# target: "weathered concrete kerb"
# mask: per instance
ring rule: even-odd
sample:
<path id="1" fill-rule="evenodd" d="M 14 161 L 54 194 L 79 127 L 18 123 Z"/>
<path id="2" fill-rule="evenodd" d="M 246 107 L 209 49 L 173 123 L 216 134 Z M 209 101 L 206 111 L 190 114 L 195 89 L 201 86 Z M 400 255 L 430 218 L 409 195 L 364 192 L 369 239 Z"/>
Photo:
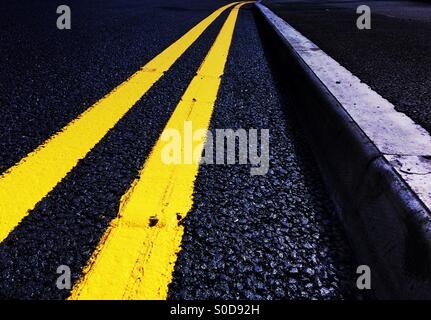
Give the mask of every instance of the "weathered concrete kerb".
<path id="1" fill-rule="evenodd" d="M 295 98 L 301 104 L 295 111 L 307 135 L 359 263 L 370 266 L 372 274 L 372 292 L 377 299 L 410 299 L 431 298 L 431 260 L 430 175 L 428 170 L 431 152 L 431 138 L 427 132 L 415 124 L 406 116 L 395 111 L 392 105 L 325 54 L 315 45 L 261 4 L 256 4 L 256 13 L 265 43 L 275 66 L 274 71 L 287 87 L 297 94 Z"/>

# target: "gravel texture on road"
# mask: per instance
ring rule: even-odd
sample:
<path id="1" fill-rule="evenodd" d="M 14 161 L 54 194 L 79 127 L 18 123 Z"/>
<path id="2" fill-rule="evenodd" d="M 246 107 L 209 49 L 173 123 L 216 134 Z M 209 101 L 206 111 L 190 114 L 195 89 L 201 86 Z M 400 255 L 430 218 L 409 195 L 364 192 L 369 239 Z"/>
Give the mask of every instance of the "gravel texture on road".
<path id="1" fill-rule="evenodd" d="M 316 165 L 300 130 L 286 111 L 271 75 L 250 9 L 241 9 L 211 128 L 270 129 L 270 171 L 265 176 L 250 176 L 250 165 L 207 165 L 200 168 L 194 195 L 194 208 L 186 218 L 184 239 L 170 290 L 170 298 L 189 299 L 193 298 L 262 299 L 305 298 L 330 299 L 354 297 L 356 277 L 354 260 L 322 182 Z M 72 31 L 60 31 L 55 28 L 57 2 L 43 1 L 2 2 L 0 6 L 0 57 L 0 105 L 3 111 L 0 116 L 0 173 L 7 169 L 124 80 L 214 10 L 228 1 L 99 1 L 86 2 L 70 0 L 68 4 L 72 10 Z M 71 267 L 73 281 L 77 280 L 110 221 L 116 216 L 120 199 L 135 178 L 190 81 L 204 58 L 226 17 L 225 12 L 124 117 L 23 221 L 0 246 L 0 299 L 65 299 L 70 292 L 56 288 L 57 269 L 61 264 Z"/>
<path id="2" fill-rule="evenodd" d="M 270 169 L 266 176 L 250 176 L 250 165 L 205 165 L 200 167 L 194 194 L 194 206 L 185 219 L 185 231 L 169 294 L 170 299 L 331 299 L 352 298 L 355 294 L 353 288 L 356 282 L 352 255 L 325 189 L 313 158 L 303 136 L 290 118 L 288 109 L 286 118 L 282 99 L 276 90 L 251 10 L 241 10 L 239 17 L 227 65 L 212 120 L 210 130 L 219 128 L 270 129 Z"/>

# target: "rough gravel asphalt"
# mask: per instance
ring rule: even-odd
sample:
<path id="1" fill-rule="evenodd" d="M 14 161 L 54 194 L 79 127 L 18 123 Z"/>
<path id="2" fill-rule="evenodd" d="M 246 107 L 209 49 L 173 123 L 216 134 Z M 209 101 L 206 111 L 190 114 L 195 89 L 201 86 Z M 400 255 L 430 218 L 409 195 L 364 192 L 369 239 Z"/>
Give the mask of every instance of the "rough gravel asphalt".
<path id="1" fill-rule="evenodd" d="M 252 14 L 244 10 L 239 17 L 227 66 L 210 128 L 214 130 L 218 128 L 253 128 L 270 130 L 270 170 L 266 176 L 250 176 L 250 166 L 202 166 L 199 171 L 194 195 L 195 205 L 186 218 L 183 242 L 170 291 L 170 298 L 187 299 L 278 299 L 287 298 L 296 299 L 353 298 L 354 270 L 351 254 L 344 238 L 314 162 L 302 135 L 293 128 L 290 120 L 283 115 L 284 106 L 273 81 Z"/>
<path id="2" fill-rule="evenodd" d="M 169 294 L 169 298 L 278 299 L 301 298 L 332 299 L 355 297 L 354 260 L 322 182 L 314 160 L 299 128 L 289 116 L 289 107 L 277 92 L 250 9 L 241 9 L 230 53 L 210 128 L 270 129 L 270 170 L 266 176 L 250 176 L 250 167 L 245 165 L 211 165 L 201 166 L 196 182 L 193 208 L 185 220 L 185 233 Z M 3 111 L 0 115 L 0 172 L 3 172 L 113 88 L 211 12 L 227 2 L 219 1 L 109 1 L 90 2 L 69 1 L 73 17 L 70 33 L 55 29 L 55 2 L 3 2 L 0 6 L 0 68 L 0 105 Z M 194 75 L 226 17 L 224 13 L 134 107 L 71 172 L 22 222 L 0 246 L 0 298 L 35 299 L 65 299 L 68 295 L 68 290 L 59 290 L 55 285 L 58 265 L 69 265 L 76 280 L 110 221 L 116 215 L 120 199 L 137 174 L 188 84 Z"/>

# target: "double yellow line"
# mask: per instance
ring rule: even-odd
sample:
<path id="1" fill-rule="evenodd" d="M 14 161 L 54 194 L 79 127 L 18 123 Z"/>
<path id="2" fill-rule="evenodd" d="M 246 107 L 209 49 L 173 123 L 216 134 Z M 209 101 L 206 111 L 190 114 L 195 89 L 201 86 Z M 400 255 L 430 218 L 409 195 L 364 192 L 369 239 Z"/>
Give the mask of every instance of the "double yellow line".
<path id="1" fill-rule="evenodd" d="M 182 37 L 116 88 L 0 177 L 0 242 L 4 240 L 8 235 L 40 200 L 47 195 L 106 134 L 197 39 L 221 13 L 235 5 L 224 24 L 214 43 L 176 108 L 164 130 L 175 129 L 182 133 L 184 121 L 192 121 L 195 127 L 208 128 L 228 54 L 239 8 L 248 2 L 228 4 L 217 10 L 189 31 Z M 194 181 L 198 171 L 198 163 L 167 165 L 161 162 L 164 143 L 160 138 L 140 172 L 140 176 L 122 198 L 118 216 L 111 223 L 84 271 L 84 275 L 72 290 L 70 299 L 166 299 L 167 291 L 183 232 L 183 228 L 178 222 L 178 217 L 183 218 L 191 208 Z M 156 214 L 159 220 L 157 225 L 151 227 L 148 220 Z"/>

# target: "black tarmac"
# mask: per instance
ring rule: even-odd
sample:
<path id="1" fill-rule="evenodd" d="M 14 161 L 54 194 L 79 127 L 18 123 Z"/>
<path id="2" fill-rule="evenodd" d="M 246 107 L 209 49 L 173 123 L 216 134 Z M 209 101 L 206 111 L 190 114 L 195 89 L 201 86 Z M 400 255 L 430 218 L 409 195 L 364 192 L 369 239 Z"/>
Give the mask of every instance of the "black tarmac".
<path id="1" fill-rule="evenodd" d="M 334 299 L 355 297 L 355 263 L 324 187 L 316 165 L 301 132 L 290 115 L 288 101 L 281 97 L 272 78 L 251 10 L 247 8 L 240 11 L 231 51 L 210 128 L 270 129 L 270 170 L 266 176 L 251 176 L 249 165 L 206 165 L 201 167 L 196 182 L 193 208 L 185 220 L 185 235 L 169 293 L 169 298 L 278 299 L 301 298 Z M 57 2 L 3 1 L 0 7 L 0 68 L 0 105 L 3 111 L 0 116 L 0 172 L 3 172 L 124 80 L 197 23 L 226 2 L 220 1 L 109 1 L 68 1 L 72 11 L 72 31 L 60 31 L 55 27 Z M 33 299 L 65 299 L 70 292 L 56 288 L 57 266 L 70 265 L 74 281 L 78 278 L 107 226 L 117 213 L 119 201 L 137 174 L 188 84 L 205 56 L 226 17 L 224 13 L 172 68 L 33 211 L 21 223 L 0 246 L 0 298 Z"/>
<path id="2" fill-rule="evenodd" d="M 279 1 L 265 1 L 271 9 L 304 35 L 315 43 L 324 51 L 377 92 L 394 104 L 397 110 L 406 114 L 431 133 L 431 40 L 431 3 L 425 3 L 405 1 L 288 1 Z M 359 30 L 356 26 L 356 21 L 359 16 L 356 12 L 356 7 L 364 3 L 371 8 L 371 30 Z"/>

